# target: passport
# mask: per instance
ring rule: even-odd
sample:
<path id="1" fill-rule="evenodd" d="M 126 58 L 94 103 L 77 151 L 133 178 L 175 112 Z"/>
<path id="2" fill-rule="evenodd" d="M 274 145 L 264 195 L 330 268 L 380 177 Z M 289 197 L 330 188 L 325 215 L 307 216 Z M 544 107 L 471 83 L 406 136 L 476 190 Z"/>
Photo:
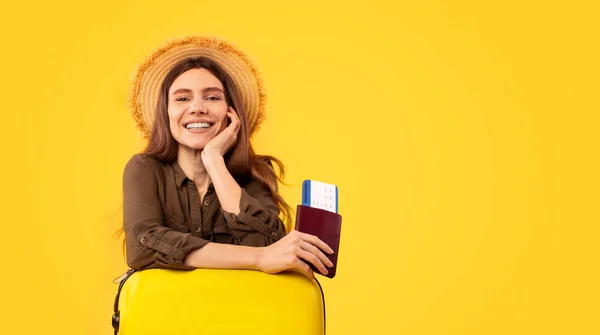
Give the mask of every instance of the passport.
<path id="1" fill-rule="evenodd" d="M 342 219 L 341 215 L 325 210 L 302 205 L 297 205 L 295 230 L 305 233 L 317 236 L 335 251 L 331 255 L 324 252 L 325 256 L 333 263 L 333 267 L 327 268 L 329 272 L 326 277 L 332 278 L 336 276 L 337 262 L 339 253 L 339 249 Z M 314 267 L 309 261 L 304 261 L 311 267 L 315 273 L 321 274 L 319 270 Z"/>

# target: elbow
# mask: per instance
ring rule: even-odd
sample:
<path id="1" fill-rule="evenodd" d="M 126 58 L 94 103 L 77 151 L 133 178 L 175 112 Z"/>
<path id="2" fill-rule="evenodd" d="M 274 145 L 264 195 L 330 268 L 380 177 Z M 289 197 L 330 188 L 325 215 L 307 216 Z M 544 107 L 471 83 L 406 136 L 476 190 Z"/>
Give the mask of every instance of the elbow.
<path id="1" fill-rule="evenodd" d="M 128 257 L 127 262 L 128 267 L 137 270 L 142 270 L 155 267 L 154 266 L 154 261 L 150 262 L 144 259 L 140 258 L 129 258 Z"/>
<path id="2" fill-rule="evenodd" d="M 129 247 L 126 250 L 126 261 L 128 266 L 133 269 L 140 270 L 151 268 L 153 268 L 155 263 L 154 251 L 148 248 L 141 246 L 135 246 Z"/>

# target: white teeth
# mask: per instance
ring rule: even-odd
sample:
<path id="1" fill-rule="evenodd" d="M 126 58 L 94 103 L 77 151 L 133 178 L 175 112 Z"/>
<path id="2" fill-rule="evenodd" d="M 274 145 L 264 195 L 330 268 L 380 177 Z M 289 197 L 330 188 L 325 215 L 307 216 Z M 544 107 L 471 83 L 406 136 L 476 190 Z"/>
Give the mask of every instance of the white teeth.
<path id="1" fill-rule="evenodd" d="M 211 126 L 209 123 L 189 123 L 191 124 L 187 124 L 186 127 L 188 129 L 208 128 Z"/>

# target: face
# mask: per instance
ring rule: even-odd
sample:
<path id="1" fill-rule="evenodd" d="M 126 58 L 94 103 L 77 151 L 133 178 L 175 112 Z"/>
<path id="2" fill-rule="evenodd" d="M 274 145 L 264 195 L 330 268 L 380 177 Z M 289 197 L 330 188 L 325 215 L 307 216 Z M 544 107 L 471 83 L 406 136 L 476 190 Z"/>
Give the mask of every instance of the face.
<path id="1" fill-rule="evenodd" d="M 225 97 L 223 84 L 212 74 L 207 69 L 191 69 L 178 76 L 169 89 L 168 96 L 168 114 L 171 133 L 180 146 L 196 150 L 203 149 L 208 142 L 227 127 L 228 123 L 227 111 L 228 107 Z"/>

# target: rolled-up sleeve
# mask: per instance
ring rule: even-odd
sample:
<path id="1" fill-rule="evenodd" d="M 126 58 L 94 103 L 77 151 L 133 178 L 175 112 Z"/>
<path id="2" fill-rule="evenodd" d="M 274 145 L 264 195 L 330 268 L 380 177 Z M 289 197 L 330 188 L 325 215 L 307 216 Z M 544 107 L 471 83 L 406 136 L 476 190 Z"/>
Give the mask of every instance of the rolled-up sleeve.
<path id="1" fill-rule="evenodd" d="M 123 194 L 124 198 L 123 215 L 123 224 L 126 240 L 126 257 L 128 266 L 135 269 L 161 268 L 190 270 L 194 268 L 186 265 L 182 262 L 188 253 L 209 243 L 207 240 L 165 226 L 161 203 L 158 197 L 159 193 L 157 176 L 141 155 L 135 155 L 126 165 L 123 178 Z"/>
<path id="2" fill-rule="evenodd" d="M 275 203 L 269 190 L 255 179 L 242 188 L 242 194 L 240 200 L 240 211 L 237 215 L 223 210 L 225 221 L 238 245 L 242 245 L 261 246 L 265 246 L 273 243 L 285 236 L 285 227 L 282 221 L 279 217 L 279 208 Z"/>

